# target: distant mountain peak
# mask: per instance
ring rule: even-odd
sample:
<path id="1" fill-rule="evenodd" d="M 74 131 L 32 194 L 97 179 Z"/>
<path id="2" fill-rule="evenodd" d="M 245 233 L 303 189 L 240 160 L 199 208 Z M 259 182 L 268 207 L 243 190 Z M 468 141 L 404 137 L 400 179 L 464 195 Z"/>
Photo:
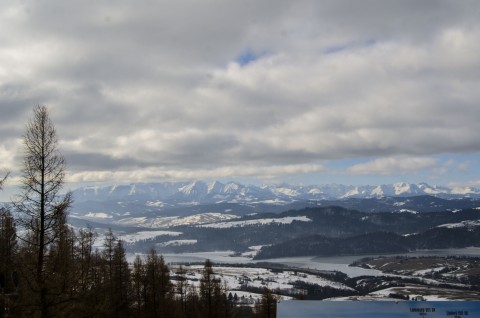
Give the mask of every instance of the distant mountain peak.
<path id="1" fill-rule="evenodd" d="M 213 181 L 208 184 L 208 192 L 210 193 L 214 192 L 218 192 L 222 190 L 224 187 L 224 186 L 221 182 L 217 181 Z"/>
<path id="2" fill-rule="evenodd" d="M 443 198 L 473 197 L 480 198 L 480 190 L 474 187 L 456 188 L 451 188 L 439 186 L 431 186 L 426 183 L 415 184 L 404 182 L 374 186 L 370 185 L 344 185 L 336 184 L 314 185 L 291 185 L 285 184 L 256 186 L 252 185 L 244 185 L 233 181 L 225 184 L 216 180 L 208 183 L 198 180 L 190 182 L 141 183 L 126 185 L 115 185 L 108 187 L 84 187 L 75 191 L 76 199 L 97 201 L 105 198 L 123 200 L 132 200 L 140 198 L 151 200 L 171 201 L 180 202 L 214 203 L 219 201 L 240 203 L 245 202 L 286 202 L 284 203 L 309 200 L 328 200 L 337 199 L 360 198 L 405 197 L 423 195 L 431 195 Z"/>
<path id="3" fill-rule="evenodd" d="M 243 186 L 241 184 L 234 182 L 230 182 L 226 184 L 224 190 L 225 192 L 229 191 L 238 190 Z"/>

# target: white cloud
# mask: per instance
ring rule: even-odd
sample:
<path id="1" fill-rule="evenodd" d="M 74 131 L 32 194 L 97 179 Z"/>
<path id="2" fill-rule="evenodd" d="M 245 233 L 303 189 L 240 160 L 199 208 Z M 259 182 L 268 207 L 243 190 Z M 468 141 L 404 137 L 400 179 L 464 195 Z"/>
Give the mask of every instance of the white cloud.
<path id="1" fill-rule="evenodd" d="M 301 164 L 299 165 L 267 166 L 223 166 L 218 168 L 206 169 L 182 169 L 184 170 L 165 168 L 148 168 L 139 170 L 127 171 L 100 171 L 74 172 L 67 175 L 68 182 L 78 183 L 99 182 L 107 182 L 111 180 L 117 180 L 121 182 L 140 182 L 166 180 L 193 180 L 197 179 L 212 180 L 226 178 L 242 178 L 244 177 L 262 179 L 272 179 L 279 175 L 297 175 L 327 171 L 322 165 L 306 164 Z"/>
<path id="2" fill-rule="evenodd" d="M 18 164 L 18 158 L 16 158 L 17 149 L 22 146 L 22 140 L 18 138 L 16 139 L 12 139 L 5 143 L 0 145 L 0 178 L 2 178 L 2 172 L 9 171 L 15 171 L 16 167 L 16 164 Z"/>
<path id="3" fill-rule="evenodd" d="M 480 61 L 475 54 L 480 51 L 480 25 L 477 14 L 480 4 L 474 1 L 397 2 L 373 1 L 365 4 L 354 1 L 253 1 L 227 2 L 213 0 L 205 2 L 191 1 L 168 4 L 162 1 L 140 4 L 127 1 L 89 3 L 77 0 L 67 4 L 51 1 L 1 2 L 0 7 L 0 105 L 5 124 L 0 130 L 2 164 L 11 168 L 16 164 L 12 159 L 21 157 L 21 148 L 9 147 L 21 134 L 32 107 L 39 103 L 49 106 L 73 175 L 72 180 L 90 180 L 160 178 L 200 178 L 215 175 L 279 177 L 308 170 L 323 171 L 318 161 L 372 157 L 395 158 L 374 160 L 370 163 L 352 167 L 354 174 L 370 173 L 389 174 L 390 166 L 413 172 L 399 158 L 414 158 L 421 169 L 428 168 L 439 154 L 480 153 L 480 141 L 477 137 L 480 109 L 477 104 L 480 99 Z M 242 66 L 234 60 L 247 50 L 258 54 L 258 59 Z"/>
<path id="4" fill-rule="evenodd" d="M 400 174 L 408 172 L 415 172 L 436 167 L 437 162 L 434 158 L 418 157 L 391 157 L 389 158 L 380 158 L 364 163 L 354 165 L 349 168 L 348 171 L 353 174 L 359 175 L 376 174 L 385 175 Z"/>

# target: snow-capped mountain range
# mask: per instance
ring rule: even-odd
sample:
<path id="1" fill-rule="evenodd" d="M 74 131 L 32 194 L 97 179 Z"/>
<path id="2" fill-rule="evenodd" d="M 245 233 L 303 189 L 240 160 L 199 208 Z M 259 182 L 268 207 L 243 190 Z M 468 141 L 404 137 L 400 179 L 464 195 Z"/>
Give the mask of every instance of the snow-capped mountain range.
<path id="1" fill-rule="evenodd" d="M 108 201 L 112 200 L 125 201 L 147 201 L 148 205 L 160 207 L 164 204 L 209 204 L 222 202 L 229 203 L 252 203 L 285 204 L 297 201 L 312 200 L 334 200 L 352 198 L 363 198 L 404 197 L 424 195 L 429 195 L 444 198 L 458 198 L 463 197 L 480 198 L 480 189 L 471 187 L 461 188 L 450 188 L 442 186 L 432 186 L 425 183 L 413 184 L 403 182 L 376 186 L 367 185 L 359 186 L 334 184 L 320 185 L 292 185 L 286 184 L 257 186 L 240 184 L 235 182 L 223 183 L 217 181 L 211 182 L 195 181 L 191 182 L 136 183 L 127 185 L 119 185 L 100 187 L 85 187 L 77 189 L 73 193 L 76 201 Z"/>
<path id="2" fill-rule="evenodd" d="M 136 228 L 168 229 L 174 227 L 202 225 L 202 228 L 223 228 L 254 224 L 296 222 L 309 223 L 310 218 L 303 215 L 293 215 L 297 218 L 276 219 L 275 215 L 288 211 L 300 211 L 306 208 L 320 209 L 334 206 L 358 213 L 370 213 L 383 212 L 417 214 L 444 211 L 459 211 L 463 209 L 478 209 L 480 205 L 480 190 L 471 188 L 465 189 L 453 189 L 425 184 L 398 183 L 378 186 L 351 186 L 335 184 L 316 186 L 297 186 L 285 184 L 260 186 L 246 185 L 234 182 L 227 183 L 195 181 L 191 182 L 139 183 L 132 184 L 101 187 L 84 187 L 73 191 L 74 202 L 71 208 L 69 222 L 76 227 L 93 226 L 96 230 L 114 227 L 119 231 Z M 189 236 L 182 238 L 188 240 L 193 239 Z"/>

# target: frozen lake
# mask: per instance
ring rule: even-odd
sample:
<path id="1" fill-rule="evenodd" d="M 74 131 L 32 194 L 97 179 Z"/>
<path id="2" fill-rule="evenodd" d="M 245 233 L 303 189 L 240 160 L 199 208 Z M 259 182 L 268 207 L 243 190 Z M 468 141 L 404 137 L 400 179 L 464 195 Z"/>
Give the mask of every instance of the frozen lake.
<path id="1" fill-rule="evenodd" d="M 167 263 L 192 263 L 203 262 L 208 258 L 215 264 L 233 263 L 238 264 L 254 264 L 260 262 L 267 262 L 276 263 L 303 268 L 333 271 L 340 271 L 351 277 L 355 277 L 365 275 L 376 276 L 381 274 L 380 271 L 347 266 L 357 260 L 366 257 L 375 257 L 380 255 L 343 256 L 329 257 L 293 257 L 261 260 L 257 261 L 246 257 L 231 256 L 233 251 L 219 251 L 217 252 L 208 252 L 190 253 L 174 254 L 172 253 L 162 254 Z M 480 256 L 480 247 L 468 247 L 470 248 L 454 249 L 430 250 L 418 251 L 409 253 L 384 255 L 385 256 Z M 133 262 L 134 255 L 128 255 L 128 262 Z"/>
<path id="2" fill-rule="evenodd" d="M 264 260 L 302 268 L 308 268 L 321 270 L 340 271 L 351 277 L 356 277 L 364 275 L 374 276 L 383 275 L 380 271 L 347 266 L 350 264 L 359 259 L 367 257 L 390 256 L 442 256 L 476 256 L 480 257 L 480 247 L 470 247 L 468 248 L 417 251 L 409 253 L 382 255 L 378 254 L 355 256 L 316 257 L 307 257 L 287 258 L 283 258 Z"/>

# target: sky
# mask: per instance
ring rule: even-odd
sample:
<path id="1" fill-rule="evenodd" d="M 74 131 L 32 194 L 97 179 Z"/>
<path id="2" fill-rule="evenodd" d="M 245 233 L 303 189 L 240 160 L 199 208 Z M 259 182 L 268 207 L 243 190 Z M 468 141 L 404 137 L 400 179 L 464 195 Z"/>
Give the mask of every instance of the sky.
<path id="1" fill-rule="evenodd" d="M 0 171 L 11 171 L 7 186 L 19 181 L 23 155 L 22 136 L 35 104 L 46 105 L 56 127 L 61 151 L 68 162 L 67 185 L 202 180 L 233 180 L 250 184 L 287 182 L 294 184 L 382 184 L 402 181 L 453 186 L 480 186 L 480 18 L 480 1 L 408 0 L 332 0 L 292 1 L 274 0 L 98 1 L 4 0 L 0 5 Z"/>

